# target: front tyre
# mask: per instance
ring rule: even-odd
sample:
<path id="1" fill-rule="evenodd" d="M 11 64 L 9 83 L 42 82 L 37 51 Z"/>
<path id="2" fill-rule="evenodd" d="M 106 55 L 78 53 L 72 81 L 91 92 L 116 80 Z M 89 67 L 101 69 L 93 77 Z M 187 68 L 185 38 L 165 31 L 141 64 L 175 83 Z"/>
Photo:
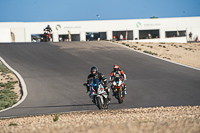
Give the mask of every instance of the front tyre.
<path id="1" fill-rule="evenodd" d="M 118 96 L 118 103 L 121 104 L 123 103 L 123 99 L 124 99 L 122 92 L 123 91 L 118 90 L 117 94 Z"/>
<path id="2" fill-rule="evenodd" d="M 106 98 L 104 98 L 104 109 L 108 109 L 108 104 L 109 100 Z"/>
<path id="3" fill-rule="evenodd" d="M 100 97 L 96 97 L 96 104 L 99 109 L 103 109 L 103 105 L 101 101 Z"/>

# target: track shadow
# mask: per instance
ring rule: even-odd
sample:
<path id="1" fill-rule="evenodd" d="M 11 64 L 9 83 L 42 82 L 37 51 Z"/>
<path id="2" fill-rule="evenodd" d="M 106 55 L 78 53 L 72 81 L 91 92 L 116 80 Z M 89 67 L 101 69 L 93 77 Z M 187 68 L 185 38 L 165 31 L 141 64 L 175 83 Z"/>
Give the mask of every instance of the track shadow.
<path id="1" fill-rule="evenodd" d="M 43 106 L 29 107 L 17 107 L 13 109 L 17 109 L 30 108 L 57 108 L 62 107 L 60 108 L 67 107 L 82 107 L 86 106 L 84 107 L 89 106 L 95 106 L 95 104 L 79 104 L 75 105 L 61 105 L 47 106 Z M 110 103 L 112 105 L 117 104 L 119 103 Z"/>

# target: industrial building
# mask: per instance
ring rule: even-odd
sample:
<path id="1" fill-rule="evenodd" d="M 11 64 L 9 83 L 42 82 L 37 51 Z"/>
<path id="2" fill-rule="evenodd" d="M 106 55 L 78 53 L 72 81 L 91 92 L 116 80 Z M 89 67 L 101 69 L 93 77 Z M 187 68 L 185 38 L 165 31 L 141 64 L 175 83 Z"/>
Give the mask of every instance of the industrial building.
<path id="1" fill-rule="evenodd" d="M 43 30 L 48 24 L 52 29 L 52 41 L 55 42 L 64 41 L 68 41 L 68 34 L 70 30 L 72 41 L 83 41 L 106 40 L 113 40 L 113 36 L 115 40 L 126 40 L 136 42 L 174 42 L 185 43 L 188 41 L 195 41 L 200 35 L 200 17 L 180 17 L 178 18 L 171 18 L 137 19 L 113 20 L 104 20 L 82 21 L 65 21 L 43 22 L 0 22 L 0 43 L 8 42 L 6 43 L 15 42 L 33 42 L 41 41 L 41 38 L 44 32 Z M 193 37 L 189 38 L 189 35 L 190 31 Z"/>

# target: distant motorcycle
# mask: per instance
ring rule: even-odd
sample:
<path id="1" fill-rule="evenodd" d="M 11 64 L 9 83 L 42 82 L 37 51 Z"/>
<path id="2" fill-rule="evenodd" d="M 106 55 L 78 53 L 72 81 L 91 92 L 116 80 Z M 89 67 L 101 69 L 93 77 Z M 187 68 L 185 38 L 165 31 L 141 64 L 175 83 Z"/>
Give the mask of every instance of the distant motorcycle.
<path id="1" fill-rule="evenodd" d="M 125 97 L 124 88 L 124 84 L 120 77 L 118 76 L 116 76 L 112 81 L 108 81 L 112 83 L 111 88 L 113 88 L 113 92 L 115 97 L 118 101 L 119 104 L 122 104 Z"/>
<path id="2" fill-rule="evenodd" d="M 103 83 L 96 78 L 93 78 L 93 79 L 90 85 L 90 97 L 95 105 L 100 109 L 108 109 L 109 102 L 108 97 L 108 95 L 103 86 Z M 85 83 L 82 85 L 87 86 L 87 84 Z"/>
<path id="3" fill-rule="evenodd" d="M 49 42 L 51 38 L 51 32 L 50 32 L 46 29 L 44 29 L 44 40 L 45 42 Z"/>

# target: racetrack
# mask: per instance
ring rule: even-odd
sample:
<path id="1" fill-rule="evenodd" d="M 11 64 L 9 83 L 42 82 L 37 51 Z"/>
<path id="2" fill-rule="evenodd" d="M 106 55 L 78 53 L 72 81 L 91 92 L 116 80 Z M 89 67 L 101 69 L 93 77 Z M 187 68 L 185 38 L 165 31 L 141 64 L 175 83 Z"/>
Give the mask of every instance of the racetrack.
<path id="1" fill-rule="evenodd" d="M 82 42 L 60 43 L 24 43 L 0 44 L 0 56 L 13 68 L 19 72 L 24 79 L 28 90 L 28 95 L 24 102 L 18 106 L 4 112 L 0 112 L 0 117 L 24 116 L 29 115 L 44 114 L 64 112 L 88 110 L 98 110 L 96 106 L 91 101 L 86 92 L 86 88 L 82 84 L 86 81 L 90 68 L 94 65 L 98 67 L 100 72 L 102 72 L 108 78 L 114 64 L 117 62 L 127 75 L 127 89 L 128 95 L 126 96 L 123 104 L 119 105 L 116 99 L 113 96 L 109 108 L 113 109 L 129 108 L 142 107 L 171 106 L 200 105 L 200 71 L 168 62 L 143 54 L 134 51 L 112 43 L 100 41 L 101 42 Z"/>

